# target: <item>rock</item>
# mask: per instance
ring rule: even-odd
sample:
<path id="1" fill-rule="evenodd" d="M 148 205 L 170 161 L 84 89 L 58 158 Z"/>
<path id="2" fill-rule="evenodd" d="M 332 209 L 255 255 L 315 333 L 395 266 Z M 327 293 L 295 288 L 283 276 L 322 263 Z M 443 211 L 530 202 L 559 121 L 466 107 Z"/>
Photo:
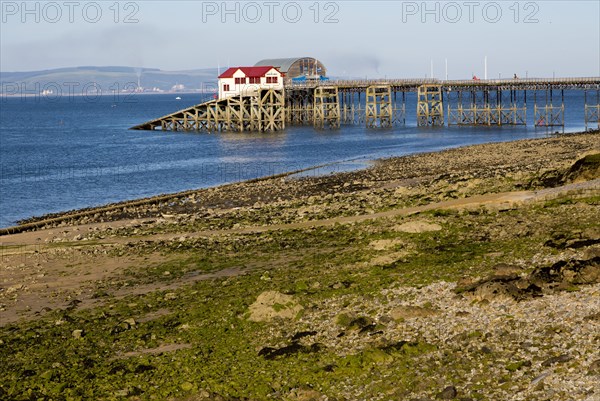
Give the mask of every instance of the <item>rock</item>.
<path id="1" fill-rule="evenodd" d="M 294 389 L 283 399 L 286 401 L 316 401 L 327 400 L 328 398 L 324 395 L 314 390 L 310 389 Z"/>
<path id="2" fill-rule="evenodd" d="M 115 326 L 111 329 L 111 334 L 116 334 L 129 330 L 133 327 L 135 326 L 135 322 L 133 319 L 129 319 L 121 322 Z M 129 323 L 133 320 L 133 326 Z"/>
<path id="3" fill-rule="evenodd" d="M 375 250 L 385 250 L 393 248 L 400 245 L 405 245 L 404 241 L 403 241 L 399 239 L 381 239 L 383 240 L 378 240 L 372 241 L 369 245 L 369 247 Z"/>
<path id="4" fill-rule="evenodd" d="M 295 333 L 292 337 L 292 341 L 296 341 L 300 339 L 305 337 L 312 336 L 316 335 L 318 333 L 315 331 L 303 331 Z"/>
<path id="5" fill-rule="evenodd" d="M 375 325 L 373 320 L 369 317 L 365 316 L 361 316 L 351 320 L 348 325 L 347 328 L 353 330 L 358 330 L 361 332 L 366 329 L 367 330 L 370 328 L 374 328 Z"/>
<path id="6" fill-rule="evenodd" d="M 204 399 L 208 399 L 212 396 L 211 395 L 207 390 L 203 389 L 200 389 L 194 396 L 195 398 L 193 399 L 198 399 L 200 400 Z"/>
<path id="7" fill-rule="evenodd" d="M 292 344 L 280 348 L 264 347 L 259 351 L 258 355 L 263 357 L 268 360 L 272 360 L 280 356 L 287 356 L 296 354 L 301 353 L 315 353 L 320 351 L 325 347 L 318 343 L 314 343 L 309 346 L 305 346 L 296 342 L 292 342 Z"/>
<path id="8" fill-rule="evenodd" d="M 549 358 L 542 363 L 542 366 L 547 367 L 548 367 L 557 363 L 563 363 L 571 360 L 573 358 L 566 354 L 563 354 L 558 356 Z"/>
<path id="9" fill-rule="evenodd" d="M 588 374 L 591 375 L 600 375 L 600 359 L 598 359 L 591 363 L 588 370 Z"/>
<path id="10" fill-rule="evenodd" d="M 532 380 L 531 385 L 534 386 L 541 382 L 544 379 L 550 375 L 550 372 L 546 372 L 539 375 Z"/>
<path id="11" fill-rule="evenodd" d="M 524 270 L 517 266 L 504 263 L 499 263 L 492 267 L 494 271 L 494 277 L 510 277 L 517 276 Z"/>
<path id="12" fill-rule="evenodd" d="M 393 309 L 390 313 L 391 317 L 395 320 L 408 319 L 420 317 L 426 317 L 433 316 L 439 313 L 438 311 L 428 308 L 421 307 L 417 306 L 401 306 Z"/>
<path id="13" fill-rule="evenodd" d="M 596 152 L 589 154 L 576 161 L 565 175 L 566 181 L 573 182 L 579 182 L 594 179 L 600 177 L 600 153 Z"/>
<path id="14" fill-rule="evenodd" d="M 84 330 L 78 329 L 74 330 L 73 329 L 72 336 L 75 339 L 81 339 L 84 335 Z"/>
<path id="15" fill-rule="evenodd" d="M 299 312 L 303 310 L 303 307 L 297 302 L 293 296 L 282 294 L 276 291 L 266 291 L 259 295 L 254 303 L 249 307 L 250 315 L 249 320 L 259 322 L 271 321 L 275 318 L 279 318 L 290 319 L 296 317 Z"/>
<path id="16" fill-rule="evenodd" d="M 16 284 L 18 285 L 11 286 L 6 289 L 6 294 L 11 294 L 18 291 L 23 289 L 24 287 L 24 285 L 20 284 Z"/>
<path id="17" fill-rule="evenodd" d="M 183 382 L 180 386 L 182 390 L 188 392 L 186 391 L 191 391 L 194 387 L 194 385 L 192 383 L 188 382 Z"/>
<path id="18" fill-rule="evenodd" d="M 445 388 L 441 391 L 441 392 L 437 394 L 436 398 L 450 400 L 456 398 L 456 397 L 458 393 L 455 387 L 453 386 L 449 386 Z"/>
<path id="19" fill-rule="evenodd" d="M 380 324 L 387 324 L 395 320 L 390 316 L 388 315 L 382 315 L 378 320 Z"/>
<path id="20" fill-rule="evenodd" d="M 397 232 L 414 233 L 433 232 L 442 230 L 442 227 L 440 225 L 423 221 L 411 221 L 396 226 L 392 229 Z"/>
<path id="21" fill-rule="evenodd" d="M 486 346 L 482 346 L 484 347 L 481 347 L 481 352 L 485 354 L 489 354 L 493 353 L 493 351 L 490 347 Z"/>
<path id="22" fill-rule="evenodd" d="M 545 266 L 535 269 L 531 274 L 530 281 L 540 286 L 551 283 L 559 283 L 563 282 L 575 284 L 592 284 L 600 281 L 600 256 L 596 256 L 589 259 L 579 259 L 561 260 L 549 266 Z"/>
<path id="23" fill-rule="evenodd" d="M 383 266 L 390 265 L 397 262 L 401 262 L 410 254 L 406 251 L 402 251 L 398 252 L 393 252 L 388 254 L 375 257 L 369 262 L 373 266 Z"/>

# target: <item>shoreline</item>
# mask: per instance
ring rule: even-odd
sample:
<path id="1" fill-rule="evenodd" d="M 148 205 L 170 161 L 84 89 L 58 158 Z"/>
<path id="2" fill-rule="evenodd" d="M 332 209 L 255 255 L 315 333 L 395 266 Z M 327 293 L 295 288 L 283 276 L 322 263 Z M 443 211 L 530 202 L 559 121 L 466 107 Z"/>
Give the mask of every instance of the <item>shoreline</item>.
<path id="1" fill-rule="evenodd" d="M 223 188 L 234 185 L 243 184 L 251 184 L 263 181 L 294 176 L 302 173 L 351 161 L 356 159 L 334 162 L 281 173 L 240 181 L 233 182 L 212 186 L 186 190 L 172 193 L 160 194 L 148 197 L 120 201 L 97 206 L 93 206 L 59 212 L 49 213 L 43 215 L 30 217 L 17 221 L 17 225 L 6 227 L 0 227 L 0 236 L 17 233 L 34 227 L 38 225 L 46 225 L 66 219 L 81 217 L 100 212 L 110 211 L 124 208 L 132 206 L 140 206 L 187 196 L 195 194 L 199 192 L 216 188 Z M 375 163 L 379 160 L 372 160 L 365 163 Z M 297 179 L 311 178 L 309 177 L 293 177 Z M 366 167 L 361 169 L 351 171 L 359 171 L 370 167 Z"/>
<path id="2" fill-rule="evenodd" d="M 509 141 L 489 142 L 481 144 L 453 147 L 436 151 L 416 153 L 372 160 L 365 160 L 363 164 L 371 164 L 366 167 L 345 171 L 308 176 L 292 177 L 295 175 L 360 159 L 356 158 L 322 164 L 301 169 L 242 181 L 238 181 L 212 186 L 186 190 L 183 191 L 127 200 L 100 205 L 34 216 L 19 220 L 15 226 L 0 227 L 0 236 L 8 235 L 55 224 L 59 224 L 69 220 L 78 219 L 101 213 L 112 212 L 133 207 L 141 207 L 200 195 L 204 192 L 216 190 L 226 190 L 232 187 L 242 186 L 282 179 L 290 177 L 294 180 L 319 180 L 329 178 L 334 181 L 342 176 L 348 180 L 352 180 L 363 175 L 371 169 L 385 169 L 387 165 L 392 164 L 404 159 L 409 159 L 413 157 L 441 154 L 457 150 L 506 144 L 528 143 L 546 141 L 550 138 L 556 138 L 593 135 L 599 135 L 600 130 L 590 130 L 568 133 L 551 133 L 547 136 L 542 138 L 524 139 Z"/>

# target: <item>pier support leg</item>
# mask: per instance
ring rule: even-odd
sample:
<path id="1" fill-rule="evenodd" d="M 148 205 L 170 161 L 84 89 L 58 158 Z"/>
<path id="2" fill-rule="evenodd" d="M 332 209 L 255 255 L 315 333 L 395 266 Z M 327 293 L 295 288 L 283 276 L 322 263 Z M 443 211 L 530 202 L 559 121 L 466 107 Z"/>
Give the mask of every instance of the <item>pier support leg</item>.
<path id="1" fill-rule="evenodd" d="M 259 94 L 259 103 L 258 103 L 260 112 L 261 130 L 270 132 L 282 130 L 285 128 L 285 99 L 284 92 L 271 89 L 266 90 L 261 90 Z"/>
<path id="2" fill-rule="evenodd" d="M 526 125 L 526 116 L 527 112 L 526 105 L 526 91 L 523 91 L 523 103 L 521 107 L 519 104 L 518 94 L 516 89 L 510 89 L 510 101 L 509 108 L 503 107 L 501 111 L 501 123 L 504 125 Z"/>
<path id="3" fill-rule="evenodd" d="M 596 97 L 595 104 L 588 104 L 588 99 L 587 88 L 584 93 L 585 101 L 585 108 L 584 112 L 585 118 L 585 129 L 600 129 L 600 89 L 596 89 Z"/>
<path id="4" fill-rule="evenodd" d="M 417 119 L 417 126 L 444 126 L 443 96 L 442 95 L 442 89 L 440 85 L 423 85 L 418 88 Z"/>
<path id="5" fill-rule="evenodd" d="M 376 86 L 368 86 L 366 93 L 366 124 L 367 128 L 374 128 L 378 127 L 383 128 L 388 128 L 392 126 L 392 110 L 391 87 L 388 85 L 378 85 Z"/>
<path id="6" fill-rule="evenodd" d="M 561 90 L 561 106 L 553 106 L 553 92 L 551 88 L 546 90 L 546 99 L 544 107 L 537 107 L 537 95 L 534 91 L 534 126 L 537 128 L 543 128 L 562 127 L 564 132 L 564 90 Z"/>
<path id="7" fill-rule="evenodd" d="M 468 126 L 479 125 L 496 125 L 500 126 L 505 125 L 526 125 L 526 95 L 524 90 L 522 106 L 519 105 L 516 89 L 509 89 L 508 98 L 501 88 L 494 88 L 481 91 L 472 89 L 465 93 L 459 89 L 455 91 L 447 90 L 445 102 L 447 103 L 448 125 Z M 465 106 L 464 100 L 468 101 L 470 97 L 470 102 Z"/>
<path id="8" fill-rule="evenodd" d="M 338 87 L 334 86 L 321 86 L 314 89 L 313 123 L 315 128 L 326 128 L 336 129 L 340 127 L 340 106 L 338 94 Z"/>
<path id="9" fill-rule="evenodd" d="M 301 125 L 312 124 L 312 119 L 313 115 L 312 111 L 313 105 L 313 89 L 295 89 L 286 91 L 286 102 L 287 106 L 286 111 L 286 121 L 292 125 Z"/>
<path id="10" fill-rule="evenodd" d="M 398 92 L 394 90 L 393 94 L 392 111 L 392 124 L 397 124 L 406 125 L 406 111 L 405 92 L 403 91 L 400 93 L 402 94 L 401 99 L 398 99 Z"/>

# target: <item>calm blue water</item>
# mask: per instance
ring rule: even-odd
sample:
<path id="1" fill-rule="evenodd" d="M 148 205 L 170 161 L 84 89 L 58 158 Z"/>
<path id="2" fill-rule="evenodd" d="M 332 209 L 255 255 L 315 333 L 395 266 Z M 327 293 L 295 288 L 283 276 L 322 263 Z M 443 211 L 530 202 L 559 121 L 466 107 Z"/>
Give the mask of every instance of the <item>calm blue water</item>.
<path id="1" fill-rule="evenodd" d="M 276 134 L 211 134 L 129 131 L 128 127 L 197 103 L 201 100 L 198 95 L 181 95 L 181 101 L 170 95 L 144 95 L 123 97 L 105 96 L 94 99 L 79 97 L 64 97 L 56 100 L 25 98 L 0 98 L 0 226 L 5 227 L 27 217 L 196 188 L 204 187 L 335 162 L 329 167 L 314 170 L 314 175 L 356 168 L 373 159 L 479 143 L 545 136 L 546 132 L 529 127 L 475 128 L 416 128 L 414 95 L 407 98 L 407 126 L 384 130 L 368 130 L 361 126 L 344 126 L 340 131 L 316 131 L 309 127 L 293 127 Z M 566 131 L 583 131 L 583 94 L 575 92 L 566 94 Z M 532 121 L 533 110 L 529 109 L 527 118 Z"/>

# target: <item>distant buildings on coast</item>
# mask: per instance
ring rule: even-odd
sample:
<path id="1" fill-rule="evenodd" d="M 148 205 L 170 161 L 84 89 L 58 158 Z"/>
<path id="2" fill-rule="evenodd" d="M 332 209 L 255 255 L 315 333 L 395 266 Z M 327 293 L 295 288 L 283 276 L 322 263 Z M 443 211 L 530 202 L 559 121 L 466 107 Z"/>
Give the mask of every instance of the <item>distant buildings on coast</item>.
<path id="1" fill-rule="evenodd" d="M 171 72 L 148 68 L 116 67 L 74 67 L 49 70 L 22 72 L 0 72 L 0 97 L 35 97 L 51 99 L 63 96 L 94 96 L 116 94 L 200 93 L 207 94 L 224 94 L 223 85 L 230 85 L 229 95 L 236 93 L 235 78 L 241 84 L 243 78 L 249 86 L 260 81 L 260 85 L 282 88 L 284 83 L 316 79 L 325 79 L 327 71 L 322 62 L 312 57 L 297 57 L 261 60 L 251 67 L 252 71 L 261 71 L 259 76 L 243 74 L 232 78 L 233 82 L 218 84 L 218 77 L 223 71 L 218 68 Z M 270 71 L 270 78 L 264 67 L 271 67 L 280 72 Z M 277 77 L 277 82 L 273 81 Z"/>

